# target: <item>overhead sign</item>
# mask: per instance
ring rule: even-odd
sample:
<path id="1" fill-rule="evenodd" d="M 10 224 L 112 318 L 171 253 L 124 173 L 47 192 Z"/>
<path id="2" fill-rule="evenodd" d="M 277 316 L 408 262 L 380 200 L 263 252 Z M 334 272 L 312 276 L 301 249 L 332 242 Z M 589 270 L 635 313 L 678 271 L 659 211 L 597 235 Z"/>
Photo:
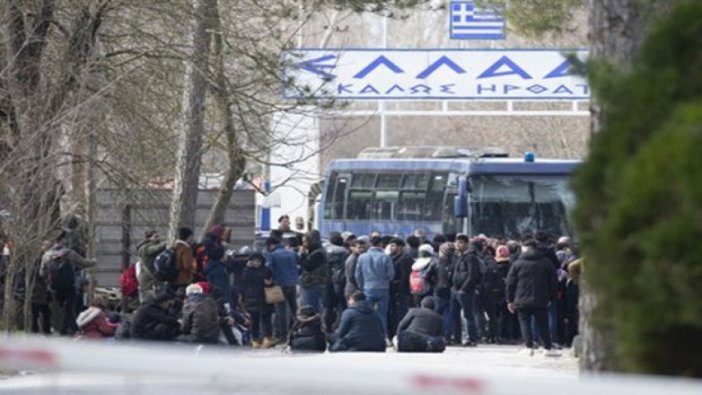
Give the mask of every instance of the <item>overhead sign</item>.
<path id="1" fill-rule="evenodd" d="M 505 40 L 505 29 L 506 25 L 504 16 L 492 9 L 480 8 L 475 5 L 473 1 L 452 1 L 450 6 L 449 25 L 450 39 L 477 40 Z"/>
<path id="2" fill-rule="evenodd" d="M 588 99 L 590 95 L 588 83 L 583 77 L 574 74 L 568 55 L 573 53 L 579 60 L 586 60 L 587 50 L 552 50 L 502 49 L 498 50 L 444 49 L 418 49 L 414 50 L 380 49 L 301 49 L 286 51 L 283 55 L 283 94 L 285 98 L 296 99 L 310 97 L 358 100 L 401 99 L 431 100 L 476 99 L 528 100 L 557 99 Z"/>

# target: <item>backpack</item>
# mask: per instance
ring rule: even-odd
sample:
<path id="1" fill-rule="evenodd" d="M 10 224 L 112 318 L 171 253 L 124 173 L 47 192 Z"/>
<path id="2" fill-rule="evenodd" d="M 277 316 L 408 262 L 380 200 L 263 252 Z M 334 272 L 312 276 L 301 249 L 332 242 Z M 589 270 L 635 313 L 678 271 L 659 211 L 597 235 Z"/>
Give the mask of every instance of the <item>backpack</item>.
<path id="1" fill-rule="evenodd" d="M 410 277 L 410 290 L 413 295 L 423 295 L 429 293 L 431 290 L 431 286 L 428 280 L 428 276 L 432 265 L 428 264 L 424 269 L 420 270 L 412 270 Z"/>
<path id="2" fill-rule="evenodd" d="M 176 266 L 176 261 L 175 250 L 172 248 L 166 248 L 156 256 L 154 263 L 154 272 L 153 274 L 156 280 L 164 282 L 172 282 L 177 278 L 179 271 Z"/>
<path id="3" fill-rule="evenodd" d="M 121 291 L 123 296 L 130 297 L 135 297 L 138 293 L 138 280 L 136 274 L 136 263 L 133 263 L 123 270 L 119 278 L 119 283 Z"/>
<path id="4" fill-rule="evenodd" d="M 53 256 L 48 264 L 48 282 L 49 289 L 55 292 L 64 292 L 73 290 L 75 283 L 75 273 L 72 265 L 65 256 L 67 254 L 59 254 L 54 256 Z"/>
<path id="5" fill-rule="evenodd" d="M 490 296 L 496 299 L 500 299 L 504 298 L 506 285 L 505 279 L 502 272 L 497 264 L 490 264 L 486 269 L 485 276 L 484 274 L 482 287 L 486 296 Z"/>

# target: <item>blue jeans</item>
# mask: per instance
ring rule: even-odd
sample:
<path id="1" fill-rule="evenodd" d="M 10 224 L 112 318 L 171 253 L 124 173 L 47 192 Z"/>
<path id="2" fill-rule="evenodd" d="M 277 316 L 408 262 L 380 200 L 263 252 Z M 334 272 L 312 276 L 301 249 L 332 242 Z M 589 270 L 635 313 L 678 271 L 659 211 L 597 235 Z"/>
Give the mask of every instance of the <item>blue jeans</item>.
<path id="1" fill-rule="evenodd" d="M 462 309 L 464 317 L 467 322 L 468 335 L 469 341 L 473 342 L 477 342 L 478 338 L 477 329 L 475 318 L 473 312 L 474 301 L 475 293 L 472 291 L 462 293 L 458 293 L 458 299 Z"/>
<path id="2" fill-rule="evenodd" d="M 313 307 L 318 313 L 322 313 L 324 307 L 324 303 L 326 299 L 326 286 L 314 286 L 309 288 L 305 287 L 299 287 L 299 306 L 309 305 Z"/>
<path id="3" fill-rule="evenodd" d="M 383 331 L 384 335 L 387 335 L 388 321 L 388 311 L 389 301 L 390 297 L 388 289 L 363 289 L 366 296 L 368 303 L 375 308 L 380 318 L 383 327 Z"/>
<path id="4" fill-rule="evenodd" d="M 450 339 L 451 337 L 453 318 L 452 320 L 451 305 L 451 297 L 441 297 L 437 295 L 434 296 L 435 302 L 435 311 L 442 316 L 443 320 L 443 335 L 445 339 Z"/>

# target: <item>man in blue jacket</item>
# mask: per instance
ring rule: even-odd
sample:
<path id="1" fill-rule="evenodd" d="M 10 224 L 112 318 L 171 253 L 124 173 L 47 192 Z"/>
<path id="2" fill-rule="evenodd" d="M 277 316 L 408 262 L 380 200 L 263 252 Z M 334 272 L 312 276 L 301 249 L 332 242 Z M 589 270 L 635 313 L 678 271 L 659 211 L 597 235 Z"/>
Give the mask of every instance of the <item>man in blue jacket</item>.
<path id="1" fill-rule="evenodd" d="M 285 298 L 284 302 L 279 303 L 275 306 L 276 318 L 275 322 L 277 335 L 278 339 L 287 339 L 288 333 L 292 325 L 292 318 L 297 311 L 296 288 L 298 284 L 299 268 L 299 257 L 294 251 L 286 249 L 278 238 L 270 237 L 266 241 L 265 245 L 269 252 L 267 256 L 266 265 L 272 270 L 274 284 L 279 285 L 282 289 Z"/>
<path id="2" fill-rule="evenodd" d="M 376 309 L 379 315 L 382 324 L 383 334 L 387 335 L 388 322 L 387 321 L 388 316 L 389 294 L 390 283 L 394 279 L 395 273 L 393 262 L 390 256 L 386 254 L 382 248 L 382 238 L 377 236 L 371 239 L 371 248 L 365 253 L 358 258 L 355 274 L 356 280 L 359 287 L 365 294 L 369 305 L 372 306 L 378 305 Z"/>
<path id="3" fill-rule="evenodd" d="M 345 351 L 376 352 L 385 352 L 386 346 L 380 320 L 367 301 L 366 296 L 361 292 L 356 292 L 349 299 L 349 308 L 343 312 L 338 330 L 334 335 L 333 343 L 330 348 L 331 352 Z"/>

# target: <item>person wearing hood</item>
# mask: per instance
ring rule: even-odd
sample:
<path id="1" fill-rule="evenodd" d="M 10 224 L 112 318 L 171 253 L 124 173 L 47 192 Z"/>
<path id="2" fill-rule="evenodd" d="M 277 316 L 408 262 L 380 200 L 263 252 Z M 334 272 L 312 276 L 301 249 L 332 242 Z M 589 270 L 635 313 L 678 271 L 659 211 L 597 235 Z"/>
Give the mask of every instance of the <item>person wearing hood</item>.
<path id="1" fill-rule="evenodd" d="M 324 320 L 325 328 L 330 332 L 335 328 L 335 324 L 347 306 L 346 299 L 344 295 L 346 283 L 346 276 L 345 263 L 349 256 L 349 251 L 345 248 L 343 239 L 338 232 L 333 232 L 330 236 L 330 243 L 326 248 L 326 252 L 329 264 L 329 277 L 327 281 L 327 289 L 326 302 L 324 314 Z"/>
<path id="2" fill-rule="evenodd" d="M 165 250 L 167 246 L 167 242 L 161 242 L 159 233 L 155 231 L 145 231 L 145 239 L 137 245 L 137 251 L 139 258 L 138 282 L 139 298 L 142 303 L 147 299 L 147 296 L 152 295 L 156 290 L 157 282 L 153 274 L 155 272 L 154 263 L 156 256 L 160 253 Z"/>
<path id="3" fill-rule="evenodd" d="M 327 292 L 327 284 L 329 265 L 325 251 L 322 247 L 320 238 L 318 232 L 313 231 L 306 234 L 303 238 L 303 243 L 300 249 L 300 259 L 299 263 L 301 270 L 299 281 L 299 305 L 311 305 L 316 311 L 321 313 L 325 304 Z"/>
<path id="4" fill-rule="evenodd" d="M 550 259 L 540 251 L 536 240 L 531 239 L 524 242 L 526 250 L 512 266 L 509 271 L 506 283 L 506 296 L 508 309 L 513 313 L 517 313 L 523 338 L 526 346 L 533 354 L 533 335 L 531 327 L 531 321 L 534 316 L 545 350 L 550 351 L 552 347 L 550 329 L 548 323 L 548 305 L 555 300 L 557 289 L 557 278 L 555 269 Z"/>
<path id="5" fill-rule="evenodd" d="M 148 340 L 171 341 L 179 334 L 179 325 L 178 318 L 169 312 L 170 308 L 173 303 L 173 295 L 167 292 L 162 292 L 158 294 L 150 297 L 149 301 L 138 308 L 132 317 L 130 329 L 130 338 L 137 340 Z"/>
<path id="6" fill-rule="evenodd" d="M 224 248 L 220 246 L 215 246 L 207 251 L 208 261 L 205 272 L 207 283 L 219 289 L 224 297 L 224 303 L 234 304 L 232 299 L 231 301 L 232 287 L 229 275 L 230 273 L 221 261 L 224 255 Z"/>
<path id="7" fill-rule="evenodd" d="M 443 335 L 443 319 L 438 313 L 434 311 L 435 307 L 434 301 L 431 296 L 427 296 L 421 300 L 419 308 L 411 308 L 398 326 L 398 334 L 394 342 L 398 352 L 443 352 L 445 349 L 445 341 Z"/>
<path id="8" fill-rule="evenodd" d="M 207 343 L 214 344 L 218 343 L 220 328 L 219 308 L 215 299 L 205 294 L 202 287 L 197 284 L 191 284 L 186 289 L 186 299 L 183 308 L 181 328 L 182 335 L 177 340 L 181 342 L 200 343 Z"/>
<path id="9" fill-rule="evenodd" d="M 114 337 L 118 324 L 110 322 L 104 310 L 104 301 L 97 297 L 93 304 L 93 305 L 79 314 L 76 320 L 76 323 L 79 329 L 79 338 L 84 339 L 98 339 Z"/>
<path id="10" fill-rule="evenodd" d="M 437 269 L 438 264 L 434 252 L 433 247 L 429 244 L 424 244 L 419 247 L 418 253 L 418 257 L 412 266 L 412 271 L 410 275 L 410 289 L 413 300 L 412 306 L 420 306 L 421 301 L 426 297 L 432 295 L 435 286 Z"/>
<path id="11" fill-rule="evenodd" d="M 357 292 L 348 299 L 349 307 L 343 313 L 339 327 L 333 336 L 333 342 L 330 348 L 331 352 L 350 351 L 375 352 L 385 352 L 386 348 L 385 337 L 381 320 L 378 315 L 369 304 L 366 300 L 365 294 L 361 292 Z"/>
<path id="12" fill-rule="evenodd" d="M 74 304 L 76 295 L 75 271 L 95 266 L 95 261 L 84 258 L 75 251 L 67 247 L 66 232 L 62 230 L 57 237 L 54 244 L 42 257 L 40 271 L 42 277 L 46 279 L 51 296 L 51 315 L 54 329 L 58 329 L 60 334 L 65 335 L 73 331 L 75 320 Z"/>
<path id="13" fill-rule="evenodd" d="M 297 314 L 297 319 L 290 333 L 288 343 L 292 351 L 299 351 L 322 352 L 326 351 L 326 338 L 322 328 L 322 319 L 319 313 L 311 306 L 301 306 Z"/>
<path id="14" fill-rule="evenodd" d="M 265 294 L 265 287 L 273 286 L 273 274 L 270 268 L 264 265 L 265 258 L 260 253 L 254 253 L 249 257 L 245 268 L 243 272 L 242 287 L 242 293 L 246 310 L 251 315 L 252 323 L 252 348 L 269 348 L 274 346 L 272 335 L 272 323 L 273 305 L 266 303 Z M 261 341 L 261 335 L 263 332 L 263 341 Z"/>

